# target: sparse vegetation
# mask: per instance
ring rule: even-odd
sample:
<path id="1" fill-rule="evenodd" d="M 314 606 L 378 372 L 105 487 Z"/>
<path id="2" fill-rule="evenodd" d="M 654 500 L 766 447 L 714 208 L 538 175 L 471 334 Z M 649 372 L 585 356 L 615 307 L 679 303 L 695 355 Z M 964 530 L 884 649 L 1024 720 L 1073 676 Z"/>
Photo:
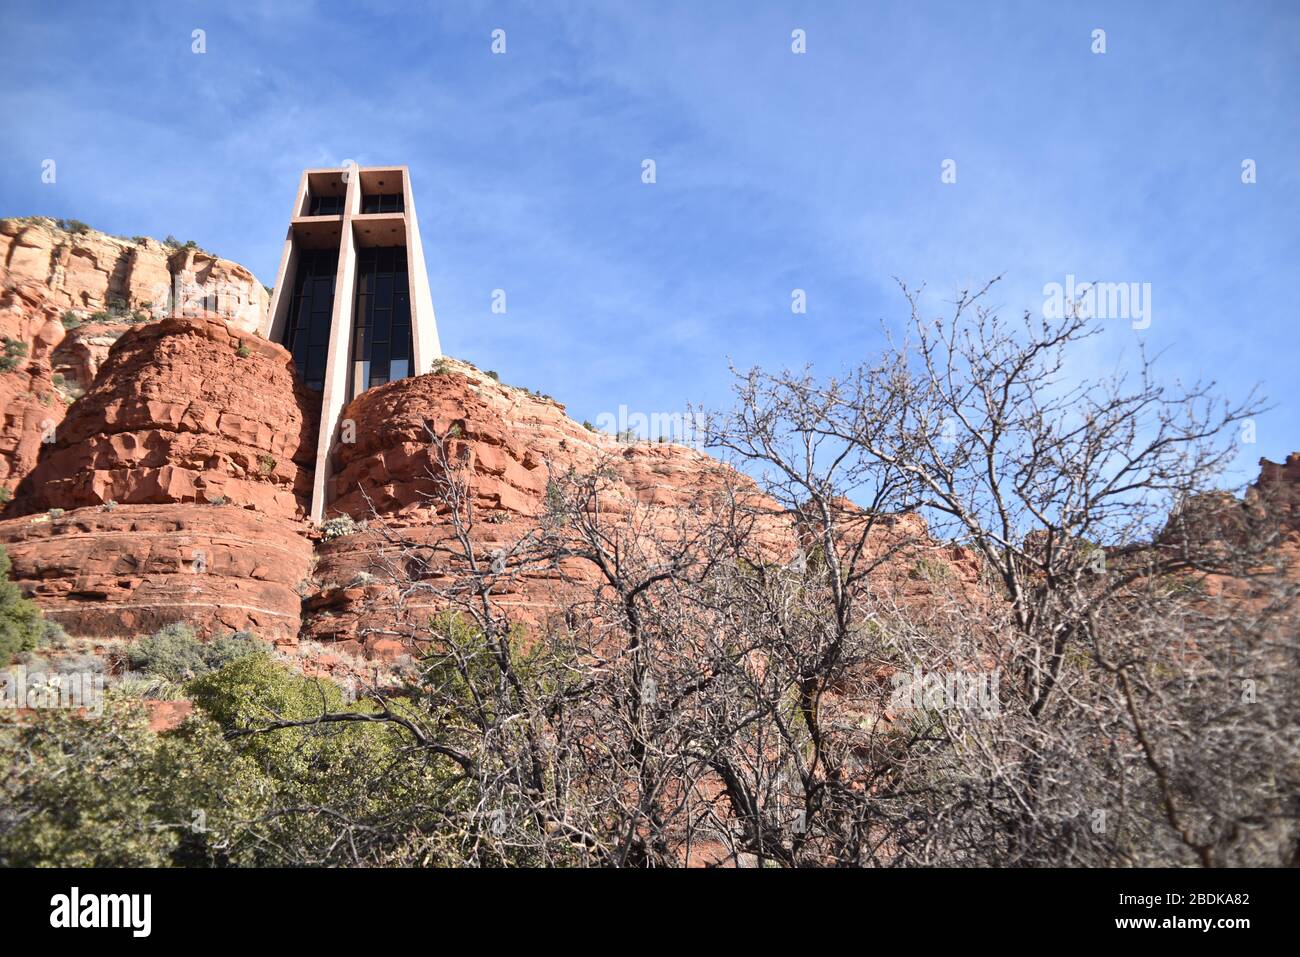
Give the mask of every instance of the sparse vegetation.
<path id="1" fill-rule="evenodd" d="M 358 529 L 358 525 L 349 515 L 342 515 L 326 519 L 320 526 L 323 540 L 329 541 L 355 533 Z"/>
<path id="2" fill-rule="evenodd" d="M 947 582 L 951 576 L 951 570 L 947 565 L 936 559 L 928 557 L 921 557 L 916 560 L 908 573 L 908 577 L 913 580 L 920 580 L 935 583 Z"/>
<path id="3" fill-rule="evenodd" d="M 249 632 L 237 632 L 206 642 L 199 639 L 191 626 L 180 623 L 165 626 L 152 635 L 133 642 L 123 653 L 124 662 L 129 670 L 163 678 L 173 682 L 182 682 L 221 668 L 233 661 L 260 650 L 256 639 Z"/>
<path id="4" fill-rule="evenodd" d="M 9 580 L 11 561 L 6 550 L 0 546 L 0 668 L 8 664 L 16 654 L 36 648 L 49 632 L 46 623 L 35 603 L 23 597 L 18 585 Z"/>
<path id="5" fill-rule="evenodd" d="M 804 372 L 740 372 L 733 409 L 712 423 L 708 440 L 760 479 L 721 477 L 675 505 L 620 502 L 607 457 L 584 472 L 548 467 L 544 513 L 486 537 L 471 534 L 481 490 L 458 468 L 452 430 L 431 436 L 433 502 L 446 531 L 432 551 L 400 522 L 383 527 L 371 570 L 330 588 L 377 584 L 434 611 L 366 625 L 420 653 L 392 668 L 393 681 L 346 686 L 295 674 L 266 651 L 244 645 L 226 661 L 184 631 L 142 639 L 125 692 L 166 696 L 181 682 L 197 712 L 181 729 L 156 736 L 119 700 L 95 723 L 44 714 L 0 742 L 9 825 L 0 824 L 0 864 L 571 865 L 666 868 L 706 841 L 710 862 L 771 867 L 1285 865 L 1296 857 L 1300 703 L 1290 692 L 1299 633 L 1295 583 L 1276 520 L 1232 497 L 1214 515 L 1170 514 L 1223 476 L 1237 423 L 1257 406 L 1201 402 L 1144 374 L 1073 392 L 1047 387 L 1090 327 L 1075 318 L 1009 329 L 964 295 L 941 335 L 917 310 L 903 344 L 831 381 Z M 564 609 L 541 619 L 516 586 L 543 575 L 563 575 Z M 210 809 L 203 831 L 148 826 L 195 807 Z M 320 526 L 326 541 L 355 532 L 359 523 L 338 515 Z M 775 514 L 793 526 L 774 550 L 768 530 Z M 961 588 L 918 589 L 908 581 L 960 581 Z M 1185 586 L 1204 575 L 1224 583 L 1213 592 Z M 979 699 L 946 696 L 980 681 Z M 937 422 L 962 422 L 940 440 Z M 1230 521 L 1233 537 L 1206 535 Z"/>
<path id="6" fill-rule="evenodd" d="M 28 353 L 28 347 L 26 343 L 6 336 L 3 340 L 3 353 L 0 357 L 0 372 L 6 372 L 13 371 L 21 367 Z"/>

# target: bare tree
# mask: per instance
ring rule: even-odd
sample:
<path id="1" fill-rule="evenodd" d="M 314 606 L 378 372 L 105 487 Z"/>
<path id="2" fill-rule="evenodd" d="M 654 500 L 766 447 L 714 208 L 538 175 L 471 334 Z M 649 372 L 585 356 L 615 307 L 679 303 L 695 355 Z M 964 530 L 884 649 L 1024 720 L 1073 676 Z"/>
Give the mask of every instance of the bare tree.
<path id="1" fill-rule="evenodd" d="M 373 515 L 374 570 L 401 602 L 443 610 L 375 626 L 400 634 L 421 652 L 419 676 L 400 701 L 376 688 L 366 717 L 324 714 L 319 721 L 388 721 L 407 736 L 409 757 L 445 767 L 455 785 L 437 842 L 451 861 L 654 866 L 685 864 L 824 865 L 1280 864 L 1297 860 L 1297 585 L 1275 509 L 1221 492 L 1237 423 L 1261 410 L 1255 398 L 1225 404 L 1210 385 L 1162 386 L 1144 355 L 1133 373 L 1086 382 L 1071 374 L 1070 359 L 1100 328 L 1078 317 L 1007 324 L 982 306 L 988 288 L 958 298 L 948 319 L 927 320 L 913 291 L 907 338 L 842 376 L 819 381 L 810 371 L 737 374 L 735 408 L 710 420 L 709 443 L 738 468 L 685 505 L 651 506 L 627 499 L 603 463 L 583 474 L 553 467 L 544 511 L 506 541 L 477 514 L 463 436 L 431 429 L 430 503 L 440 532 L 420 538 Z M 544 580 L 556 607 L 550 615 L 527 614 L 515 597 Z"/>

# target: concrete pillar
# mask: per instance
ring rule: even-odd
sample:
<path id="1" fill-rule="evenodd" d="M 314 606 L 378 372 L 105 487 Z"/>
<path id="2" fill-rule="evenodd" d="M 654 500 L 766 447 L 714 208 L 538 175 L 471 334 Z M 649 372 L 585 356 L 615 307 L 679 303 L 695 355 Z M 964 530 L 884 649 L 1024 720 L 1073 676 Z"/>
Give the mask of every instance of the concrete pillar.
<path id="1" fill-rule="evenodd" d="M 271 303 L 261 334 L 282 344 L 294 318 L 290 316 L 295 278 L 301 249 L 333 242 L 333 229 L 338 226 L 338 257 L 310 515 L 315 523 L 323 520 L 331 496 L 332 456 L 340 436 L 340 413 L 349 400 L 367 386 L 354 380 L 353 346 L 359 245 L 404 246 L 406 250 L 412 337 L 412 369 L 415 375 L 430 373 L 441 352 L 408 168 L 404 167 L 358 167 L 354 164 L 341 173 L 346 182 L 342 215 L 309 216 L 313 189 L 329 191 L 323 195 L 337 195 L 339 170 L 305 170 L 300 180 Z M 365 182 L 383 183 L 382 192 L 391 193 L 390 182 L 401 187 L 403 212 L 365 215 L 361 212 Z"/>

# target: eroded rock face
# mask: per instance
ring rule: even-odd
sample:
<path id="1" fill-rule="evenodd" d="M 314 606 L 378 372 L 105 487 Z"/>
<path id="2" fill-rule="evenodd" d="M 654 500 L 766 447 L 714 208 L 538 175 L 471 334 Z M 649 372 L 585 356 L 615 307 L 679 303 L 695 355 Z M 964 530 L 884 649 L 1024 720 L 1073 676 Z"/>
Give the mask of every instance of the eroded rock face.
<path id="1" fill-rule="evenodd" d="M 83 391 L 93 384 L 100 367 L 106 359 L 113 345 L 125 332 L 128 327 L 121 323 L 101 322 L 88 322 L 67 331 L 52 353 L 51 359 L 53 372 L 60 375 Z"/>
<path id="2" fill-rule="evenodd" d="M 362 518 L 376 511 L 382 515 L 416 513 L 426 509 L 441 467 L 429 433 L 451 434 L 447 453 L 468 472 L 476 506 L 485 510 L 530 517 L 539 513 L 551 474 L 572 468 L 584 473 L 605 464 L 618 476 L 610 503 L 615 508 L 620 501 L 662 505 L 685 504 L 728 481 L 735 473 L 707 455 L 685 446 L 644 442 L 621 443 L 605 433 L 588 430 L 568 417 L 560 403 L 500 384 L 466 363 L 443 359 L 443 373 L 399 380 L 365 392 L 344 409 L 341 419 L 354 423 L 355 442 L 341 444 L 337 452 L 330 513 Z"/>
<path id="3" fill-rule="evenodd" d="M 77 226 L 78 231 L 60 228 L 52 219 L 0 219 L 0 333 L 7 347 L 20 353 L 14 369 L 0 372 L 0 486 L 8 496 L 35 465 L 42 441 L 52 436 L 68 405 L 91 385 L 114 340 L 131 326 L 164 316 L 220 314 L 235 330 L 250 331 L 260 327 L 270 301 L 263 286 L 243 267 L 193 248 L 172 248 L 149 239 L 127 240 Z"/>
<path id="4" fill-rule="evenodd" d="M 46 300 L 60 313 L 69 309 L 92 313 L 117 305 L 127 310 L 151 311 L 156 315 L 192 315 L 215 313 L 226 316 L 233 327 L 250 333 L 260 327 L 270 303 L 266 289 L 242 266 L 193 247 L 170 247 L 150 238 L 124 239 L 79 226 L 80 232 L 61 228 L 53 220 L 42 217 L 0 220 L 0 286 L 34 285 L 43 288 Z"/>
<path id="5" fill-rule="evenodd" d="M 1260 459 L 1261 478 L 1247 491 L 1246 503 L 1260 505 L 1281 524 L 1284 534 L 1292 545 L 1300 545 L 1300 452 L 1291 452 L 1284 463 L 1275 463 L 1265 458 Z"/>
<path id="6" fill-rule="evenodd" d="M 0 370 L 0 486 L 10 495 L 20 479 L 35 467 L 43 439 L 51 435 L 64 416 L 69 398 L 53 384 L 53 355 L 64 334 L 64 327 L 53 311 L 44 308 L 38 292 L 10 290 L 0 291 L 0 335 L 6 345 L 18 353 L 8 371 Z"/>
<path id="7" fill-rule="evenodd" d="M 0 539 L 12 559 L 14 578 L 43 611 L 76 637 L 125 638 L 151 633 L 172 622 L 189 622 L 206 635 L 246 629 L 269 641 L 293 644 L 299 633 L 300 584 L 309 574 L 313 550 L 301 524 L 236 508 L 205 505 L 160 505 L 79 509 L 55 516 L 44 514 L 0 520 Z"/>
<path id="8" fill-rule="evenodd" d="M 774 555 L 789 557 L 795 547 L 789 519 L 745 478 L 704 453 L 682 445 L 619 441 L 570 420 L 559 403 L 499 383 L 468 364 L 444 359 L 441 373 L 403 379 L 365 392 L 345 408 L 341 417 L 356 440 L 337 449 L 330 513 L 370 521 L 372 527 L 318 546 L 317 591 L 305 604 L 304 638 L 343 643 L 343 651 L 378 658 L 393 652 L 393 637 L 441 610 L 438 601 L 427 592 L 397 589 L 388 583 L 417 566 L 423 585 L 447 585 L 446 553 L 454 549 L 454 530 L 436 494 L 448 462 L 468 492 L 474 514 L 471 536 L 478 555 L 487 556 L 524 536 L 547 510 L 549 485 L 571 470 L 588 475 L 599 468 L 605 476 L 600 509 L 614 523 L 636 513 L 647 521 L 647 533 L 672 538 L 674 511 L 698 508 L 738 493 L 763 515 L 759 536 Z M 528 622 L 561 611 L 596 574 L 590 565 L 570 561 L 561 568 L 535 568 L 497 593 L 498 599 Z M 448 435 L 445 462 L 430 434 Z"/>
<path id="9" fill-rule="evenodd" d="M 130 328 L 114 344 L 91 390 L 72 407 L 36 467 L 18 489 L 10 514 L 104 504 L 225 503 L 283 518 L 300 518 L 308 513 L 316 443 L 314 401 L 296 378 L 289 354 L 279 345 L 233 331 L 219 318 L 166 320 Z"/>

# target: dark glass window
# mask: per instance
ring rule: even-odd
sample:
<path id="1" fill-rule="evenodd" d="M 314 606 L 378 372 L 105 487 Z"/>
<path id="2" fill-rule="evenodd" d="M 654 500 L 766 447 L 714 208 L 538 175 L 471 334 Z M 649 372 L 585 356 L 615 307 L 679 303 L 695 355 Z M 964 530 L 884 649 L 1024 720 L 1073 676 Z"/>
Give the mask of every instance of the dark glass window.
<path id="1" fill-rule="evenodd" d="M 359 250 L 356 313 L 356 335 L 354 342 L 353 362 L 364 362 L 366 380 L 363 384 L 365 389 L 410 375 L 413 356 L 406 249 L 402 247 L 370 247 Z"/>
<path id="2" fill-rule="evenodd" d="M 308 215 L 341 215 L 344 211 L 344 196 L 311 196 Z"/>
<path id="3" fill-rule="evenodd" d="M 362 212 L 367 214 L 372 213 L 388 213 L 405 211 L 402 193 L 393 194 L 375 194 L 363 195 L 362 204 Z"/>
<path id="4" fill-rule="evenodd" d="M 290 310 L 290 325 L 286 332 L 285 345 L 292 354 L 298 371 L 309 388 L 319 391 L 323 390 L 331 321 L 338 254 L 336 250 L 301 250 L 299 257 Z"/>

